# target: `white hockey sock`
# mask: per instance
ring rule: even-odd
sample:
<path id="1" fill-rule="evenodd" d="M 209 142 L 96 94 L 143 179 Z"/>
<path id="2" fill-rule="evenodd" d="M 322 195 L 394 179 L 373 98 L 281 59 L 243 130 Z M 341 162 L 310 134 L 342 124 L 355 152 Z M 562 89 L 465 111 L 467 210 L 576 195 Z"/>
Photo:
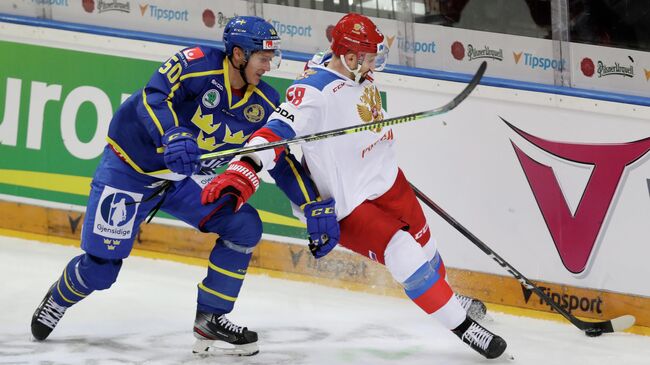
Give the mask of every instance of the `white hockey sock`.
<path id="1" fill-rule="evenodd" d="M 443 306 L 435 312 L 430 315 L 437 320 L 445 327 L 451 330 L 456 328 L 466 319 L 467 313 L 463 308 L 460 303 L 457 299 L 455 295 L 452 295 L 449 301 Z"/>
<path id="2" fill-rule="evenodd" d="M 397 231 L 391 239 L 385 250 L 384 258 L 386 267 L 392 275 L 394 279 L 400 283 L 403 283 L 425 263 L 428 261 L 427 257 L 419 243 L 408 233 L 404 231 Z"/>

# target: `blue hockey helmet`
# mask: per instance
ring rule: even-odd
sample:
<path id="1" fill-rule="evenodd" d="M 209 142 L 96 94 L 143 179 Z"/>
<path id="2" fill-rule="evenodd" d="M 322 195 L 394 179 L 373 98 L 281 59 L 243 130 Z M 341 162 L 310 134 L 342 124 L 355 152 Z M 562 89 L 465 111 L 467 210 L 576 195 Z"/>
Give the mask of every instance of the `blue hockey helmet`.
<path id="1" fill-rule="evenodd" d="M 280 38 L 275 28 L 269 23 L 260 17 L 252 16 L 238 16 L 233 18 L 229 21 L 224 29 L 223 38 L 226 54 L 232 56 L 234 47 L 238 47 L 243 50 L 247 61 L 252 53 L 259 51 L 274 51 L 273 66 L 278 67 L 281 59 L 280 44 Z"/>

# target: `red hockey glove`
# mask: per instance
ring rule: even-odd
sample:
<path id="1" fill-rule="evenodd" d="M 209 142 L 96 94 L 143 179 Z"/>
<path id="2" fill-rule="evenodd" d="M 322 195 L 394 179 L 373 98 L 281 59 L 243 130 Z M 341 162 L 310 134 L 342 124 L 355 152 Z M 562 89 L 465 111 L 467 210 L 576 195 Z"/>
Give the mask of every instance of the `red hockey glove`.
<path id="1" fill-rule="evenodd" d="M 212 203 L 226 195 L 232 195 L 235 200 L 235 211 L 238 211 L 241 207 L 255 192 L 258 188 L 260 183 L 254 168 L 249 162 L 241 161 L 231 162 L 226 170 L 221 174 L 215 177 L 203 190 L 201 196 L 201 204 L 206 205 Z"/>

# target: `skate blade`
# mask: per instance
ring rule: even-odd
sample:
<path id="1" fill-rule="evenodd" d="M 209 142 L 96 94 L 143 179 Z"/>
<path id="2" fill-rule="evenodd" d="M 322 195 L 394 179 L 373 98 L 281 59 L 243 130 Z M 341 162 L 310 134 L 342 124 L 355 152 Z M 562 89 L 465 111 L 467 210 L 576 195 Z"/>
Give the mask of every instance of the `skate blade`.
<path id="1" fill-rule="evenodd" d="M 222 341 L 206 340 L 197 340 L 194 345 L 192 352 L 199 356 L 219 356 L 223 355 L 230 356 L 252 356 L 260 352 L 257 343 L 253 343 L 241 345 L 233 345 Z"/>
<path id="2" fill-rule="evenodd" d="M 494 320 L 492 316 L 487 311 L 485 312 L 482 311 L 472 307 L 469 307 L 471 308 L 467 311 L 467 315 L 472 319 L 480 323 L 493 322 Z"/>
<path id="3" fill-rule="evenodd" d="M 477 322 L 482 323 L 489 323 L 494 322 L 494 318 L 488 313 L 485 313 L 483 317 L 479 320 L 477 320 Z"/>

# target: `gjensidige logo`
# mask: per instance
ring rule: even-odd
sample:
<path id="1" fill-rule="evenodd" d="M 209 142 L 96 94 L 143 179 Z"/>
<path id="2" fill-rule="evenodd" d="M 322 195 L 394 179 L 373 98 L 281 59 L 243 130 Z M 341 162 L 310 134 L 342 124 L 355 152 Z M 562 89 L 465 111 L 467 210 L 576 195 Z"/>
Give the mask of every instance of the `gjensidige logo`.
<path id="1" fill-rule="evenodd" d="M 109 186 L 105 186 L 99 201 L 95 214 L 95 218 L 93 232 L 104 237 L 119 239 L 127 239 L 132 237 L 135 218 L 137 214 L 138 207 L 143 195 L 141 194 L 116 189 Z"/>

